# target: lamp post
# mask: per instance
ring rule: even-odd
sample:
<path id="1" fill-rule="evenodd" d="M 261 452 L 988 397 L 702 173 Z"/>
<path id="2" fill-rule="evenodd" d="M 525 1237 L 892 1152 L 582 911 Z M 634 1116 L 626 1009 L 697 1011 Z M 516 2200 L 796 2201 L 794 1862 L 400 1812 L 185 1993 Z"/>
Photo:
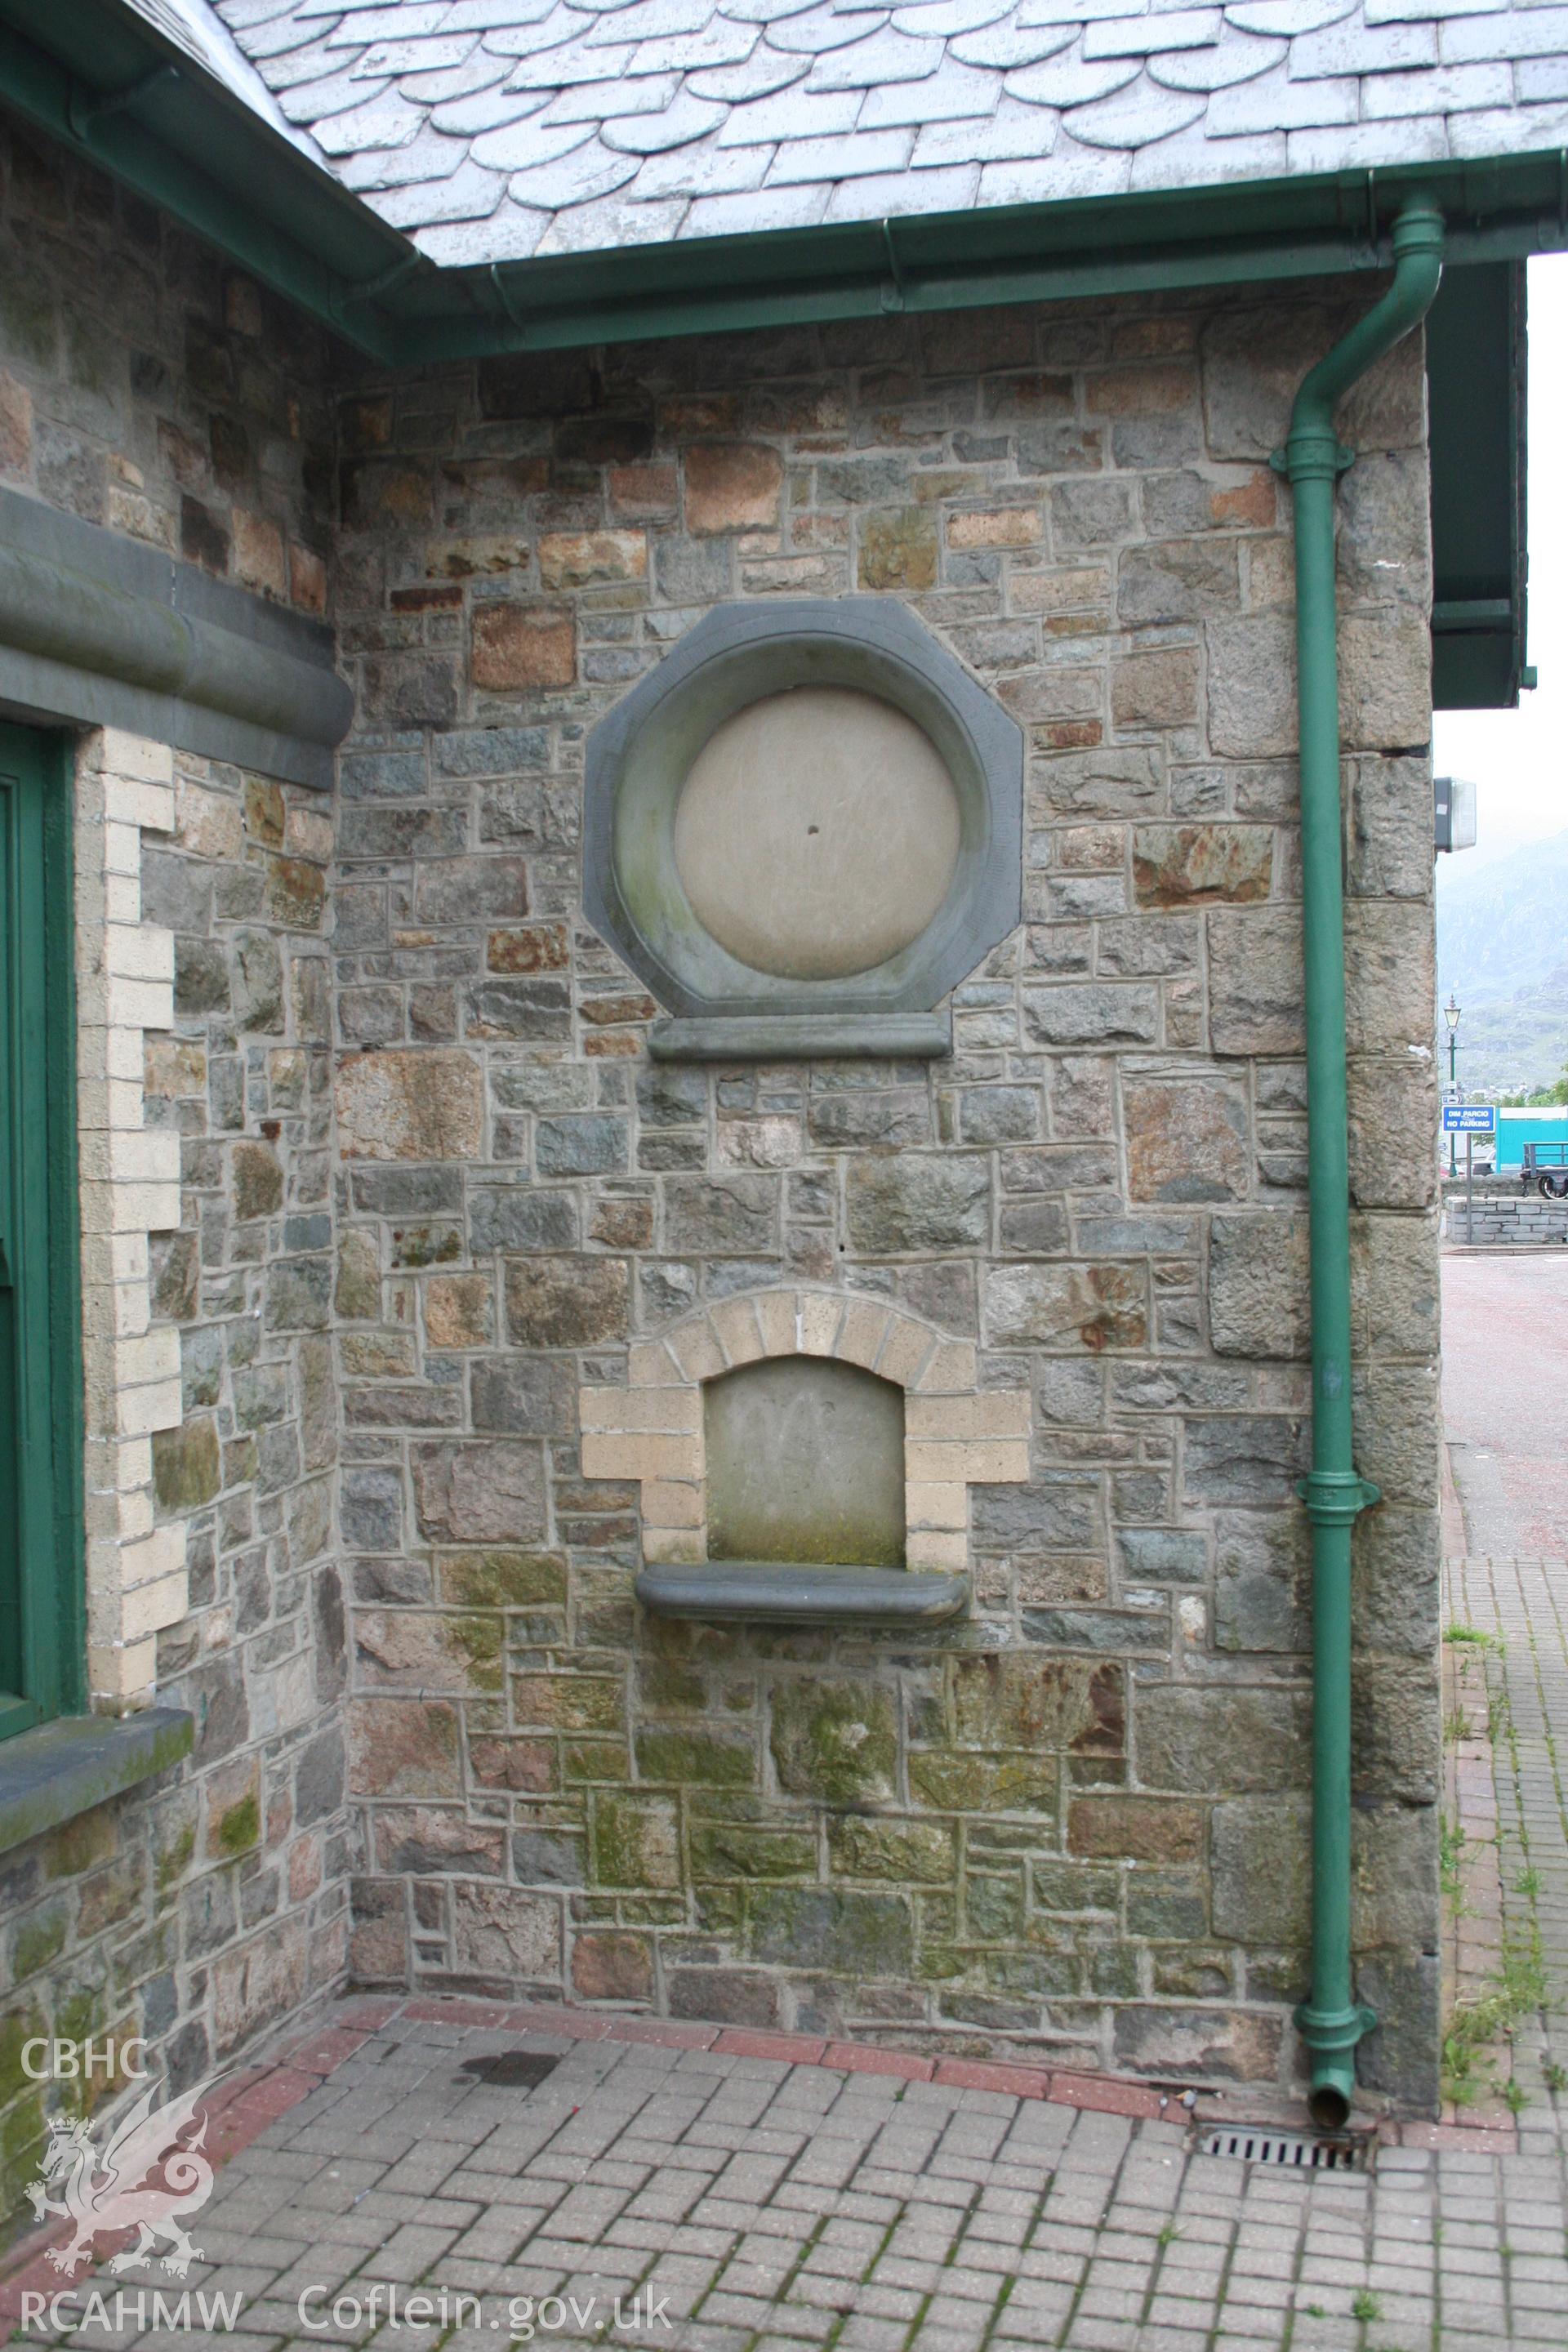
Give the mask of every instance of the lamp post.
<path id="1" fill-rule="evenodd" d="M 1457 1031 L 1460 1014 L 1460 1009 L 1451 990 L 1449 1001 L 1441 1010 L 1448 1029 L 1449 1071 L 1449 1101 L 1458 1101 L 1457 1075 Z M 1457 1178 L 1457 1136 L 1451 1129 L 1449 1138 L 1450 1158 L 1450 1179 Z"/>

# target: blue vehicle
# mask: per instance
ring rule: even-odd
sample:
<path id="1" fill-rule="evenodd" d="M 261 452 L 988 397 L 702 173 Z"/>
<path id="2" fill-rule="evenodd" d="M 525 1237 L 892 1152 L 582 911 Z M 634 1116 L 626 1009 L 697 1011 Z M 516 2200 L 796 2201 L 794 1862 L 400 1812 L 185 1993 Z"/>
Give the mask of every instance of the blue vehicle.
<path id="1" fill-rule="evenodd" d="M 1563 1169 L 1568 1164 L 1564 1148 L 1568 1146 L 1568 1106 L 1542 1106 L 1528 1108 L 1499 1108 L 1495 1167 L 1498 1174 L 1519 1172 L 1528 1190 L 1534 1174 L 1547 1168 Z"/>
<path id="2" fill-rule="evenodd" d="M 1524 1144 L 1521 1173 L 1521 1190 L 1528 1192 L 1532 1183 L 1542 1198 L 1558 1200 L 1568 1199 L 1568 1141 L 1529 1141 Z"/>

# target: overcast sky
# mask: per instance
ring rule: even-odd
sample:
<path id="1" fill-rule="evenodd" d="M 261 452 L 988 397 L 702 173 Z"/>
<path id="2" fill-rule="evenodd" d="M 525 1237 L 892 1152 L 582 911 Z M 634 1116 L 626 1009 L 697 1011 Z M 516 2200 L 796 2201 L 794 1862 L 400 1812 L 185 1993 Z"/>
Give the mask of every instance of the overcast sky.
<path id="1" fill-rule="evenodd" d="M 1568 446 L 1561 424 L 1568 410 L 1568 256 L 1551 256 L 1529 262 L 1529 660 L 1537 667 L 1542 683 L 1534 692 L 1522 694 L 1518 710 L 1442 713 L 1435 720 L 1435 772 L 1468 777 L 1478 784 L 1478 846 L 1464 856 L 1468 866 L 1568 829 Z"/>

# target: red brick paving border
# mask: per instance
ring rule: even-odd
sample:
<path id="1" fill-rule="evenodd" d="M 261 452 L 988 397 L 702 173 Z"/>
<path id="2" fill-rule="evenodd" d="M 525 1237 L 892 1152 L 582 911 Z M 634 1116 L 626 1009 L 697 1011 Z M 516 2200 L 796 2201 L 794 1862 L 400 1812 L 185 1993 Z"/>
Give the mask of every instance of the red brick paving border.
<path id="1" fill-rule="evenodd" d="M 1129 2080 L 1013 2063 L 926 2057 L 895 2049 L 793 2034 L 543 2004 L 510 2004 L 459 1998 L 352 1997 L 336 2006 L 329 2021 L 282 2045 L 274 2058 L 239 2072 L 206 2101 L 205 2154 L 219 2167 L 245 2149 L 272 2123 L 303 2100 L 383 2026 L 400 2016 L 416 2022 L 445 2022 L 587 2042 L 617 2041 L 886 2075 L 1053 2103 L 1133 2118 L 1170 2116 L 1173 2096 Z M 18 2322 L 23 2292 L 60 2292 L 71 2285 L 46 2262 L 47 2251 L 70 2238 L 68 2225 L 32 2231 L 0 2260 L 0 2321 Z M 1500 2155 L 1517 2152 L 1516 2127 L 1413 2122 L 1381 2126 L 1384 2143 L 1435 2150 L 1462 2149 Z M 103 2253 L 131 2243 L 133 2231 L 102 2241 Z"/>

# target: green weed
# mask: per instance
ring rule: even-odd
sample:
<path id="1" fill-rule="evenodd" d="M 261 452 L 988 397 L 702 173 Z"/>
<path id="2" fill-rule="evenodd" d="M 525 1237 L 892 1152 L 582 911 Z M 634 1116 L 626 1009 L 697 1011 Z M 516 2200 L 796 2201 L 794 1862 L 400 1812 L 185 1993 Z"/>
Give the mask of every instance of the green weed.
<path id="1" fill-rule="evenodd" d="M 1484 2089 L 1495 2087 L 1495 2067 L 1488 2053 L 1495 2043 L 1509 2041 L 1520 2018 L 1546 2007 L 1548 1998 L 1538 1933 L 1532 1933 L 1528 1942 L 1506 1945 L 1500 1963 L 1477 1996 L 1456 2002 L 1442 2044 L 1442 2075 L 1444 2095 L 1458 2105 L 1469 2105 Z"/>

